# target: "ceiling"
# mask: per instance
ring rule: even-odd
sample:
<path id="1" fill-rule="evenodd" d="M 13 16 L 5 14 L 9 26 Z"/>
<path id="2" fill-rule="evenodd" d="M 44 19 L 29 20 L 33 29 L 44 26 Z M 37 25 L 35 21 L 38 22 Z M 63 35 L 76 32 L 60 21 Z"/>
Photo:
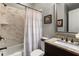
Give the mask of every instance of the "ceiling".
<path id="1" fill-rule="evenodd" d="M 79 8 L 79 3 L 66 3 L 67 6 L 69 10 L 73 10 L 74 9 Z"/>

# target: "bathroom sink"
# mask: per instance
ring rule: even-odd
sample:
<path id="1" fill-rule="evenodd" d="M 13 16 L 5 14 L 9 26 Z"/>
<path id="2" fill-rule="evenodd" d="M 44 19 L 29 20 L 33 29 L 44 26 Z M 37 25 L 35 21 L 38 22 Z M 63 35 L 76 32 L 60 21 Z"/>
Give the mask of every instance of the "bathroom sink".
<path id="1" fill-rule="evenodd" d="M 55 41 L 54 43 L 61 46 L 68 48 L 75 49 L 75 50 L 79 50 L 79 45 L 75 45 L 68 43 L 60 41 Z"/>

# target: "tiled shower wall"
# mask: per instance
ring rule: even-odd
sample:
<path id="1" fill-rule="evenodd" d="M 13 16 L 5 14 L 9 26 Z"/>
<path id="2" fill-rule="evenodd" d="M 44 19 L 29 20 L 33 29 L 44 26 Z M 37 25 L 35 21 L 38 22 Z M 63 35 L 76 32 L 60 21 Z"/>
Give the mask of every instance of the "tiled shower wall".
<path id="1" fill-rule="evenodd" d="M 4 37 L 6 40 L 0 41 L 0 47 L 7 46 L 8 47 L 12 46 L 23 43 L 24 32 L 24 28 L 25 16 L 25 10 L 21 10 L 17 8 L 9 6 L 4 7 L 1 3 L 0 6 L 0 17 L 2 17 L 7 18 L 3 21 L 5 21 L 9 24 L 3 25 L 0 24 L 0 30 L 0 36 Z M 0 22 L 1 23 L 2 20 L 4 20 L 0 18 Z"/>

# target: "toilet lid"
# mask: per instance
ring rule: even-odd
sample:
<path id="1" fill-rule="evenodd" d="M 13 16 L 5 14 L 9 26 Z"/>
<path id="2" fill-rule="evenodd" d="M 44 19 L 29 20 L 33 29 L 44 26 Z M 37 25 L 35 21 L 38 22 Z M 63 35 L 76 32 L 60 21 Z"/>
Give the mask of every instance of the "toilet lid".
<path id="1" fill-rule="evenodd" d="M 40 50 L 41 49 L 38 49 L 34 50 L 31 54 L 31 56 L 43 56 L 44 55 L 44 51 Z"/>

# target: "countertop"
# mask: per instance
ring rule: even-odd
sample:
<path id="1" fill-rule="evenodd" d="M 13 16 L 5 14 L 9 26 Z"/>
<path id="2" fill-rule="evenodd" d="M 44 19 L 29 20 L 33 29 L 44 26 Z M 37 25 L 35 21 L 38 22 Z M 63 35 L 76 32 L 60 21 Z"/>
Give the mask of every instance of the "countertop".
<path id="1" fill-rule="evenodd" d="M 45 42 L 58 47 L 66 50 L 70 52 L 72 52 L 78 55 L 79 55 L 79 49 L 75 49 L 71 48 L 67 46 L 61 45 L 54 43 L 58 40 L 60 40 L 60 38 L 52 38 L 50 39 L 45 41 Z M 77 47 L 79 48 L 79 46 Z"/>

